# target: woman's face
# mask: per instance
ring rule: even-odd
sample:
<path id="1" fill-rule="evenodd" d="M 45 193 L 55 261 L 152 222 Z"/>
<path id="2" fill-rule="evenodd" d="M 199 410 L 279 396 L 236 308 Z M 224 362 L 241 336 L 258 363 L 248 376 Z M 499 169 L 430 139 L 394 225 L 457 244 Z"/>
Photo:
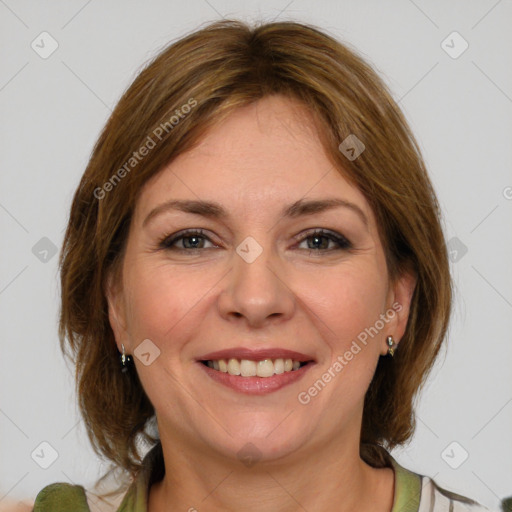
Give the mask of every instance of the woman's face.
<path id="1" fill-rule="evenodd" d="M 404 332 L 413 284 L 407 277 L 392 284 L 388 279 L 385 258 L 373 213 L 363 195 L 337 172 L 323 150 L 308 111 L 286 99 L 275 95 L 238 110 L 215 128 L 193 150 L 178 157 L 144 186 L 135 209 L 122 270 L 122 281 L 108 290 L 110 320 L 120 350 L 122 342 L 133 357 L 140 380 L 156 411 L 161 440 L 178 441 L 182 449 L 223 457 L 273 460 L 292 453 L 305 454 L 340 439 L 358 444 L 364 397 L 380 356 L 386 354 L 386 337 L 392 334 L 397 342 Z M 288 359 L 308 363 L 291 372 Z"/>

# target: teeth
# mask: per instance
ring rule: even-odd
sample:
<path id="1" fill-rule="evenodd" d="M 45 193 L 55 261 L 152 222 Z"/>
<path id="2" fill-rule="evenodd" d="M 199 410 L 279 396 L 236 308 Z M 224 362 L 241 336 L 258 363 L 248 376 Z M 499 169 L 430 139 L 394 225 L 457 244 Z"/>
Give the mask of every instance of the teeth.
<path id="1" fill-rule="evenodd" d="M 250 377 L 254 376 L 263 377 L 270 377 L 276 374 L 281 374 L 285 372 L 294 371 L 300 368 L 301 364 L 299 361 L 295 361 L 289 358 L 287 359 L 279 358 L 274 360 L 270 359 L 266 359 L 258 361 L 244 359 L 240 360 L 232 358 L 228 360 L 223 359 L 212 361 L 207 361 L 207 366 L 211 368 L 222 372 L 244 377 Z"/>
<path id="2" fill-rule="evenodd" d="M 232 375 L 240 375 L 240 366 L 241 366 L 240 362 L 236 359 L 231 358 L 233 359 L 230 359 L 227 365 L 227 372 Z"/>
<path id="3" fill-rule="evenodd" d="M 284 373 L 285 369 L 285 366 L 284 359 L 276 359 L 274 362 L 274 370 L 276 374 L 280 374 Z"/>
<path id="4" fill-rule="evenodd" d="M 257 363 L 257 376 L 262 377 L 269 377 L 273 375 L 274 373 L 274 365 L 271 359 L 266 359 Z"/>
<path id="5" fill-rule="evenodd" d="M 257 368 L 255 362 L 250 360 L 241 360 L 240 367 L 240 374 L 244 377 L 256 376 L 256 372 Z"/>

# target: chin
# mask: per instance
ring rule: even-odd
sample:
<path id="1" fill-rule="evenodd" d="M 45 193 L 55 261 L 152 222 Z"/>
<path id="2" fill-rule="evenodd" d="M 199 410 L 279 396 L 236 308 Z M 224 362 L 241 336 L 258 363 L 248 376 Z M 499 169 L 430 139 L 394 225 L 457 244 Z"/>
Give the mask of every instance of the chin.
<path id="1" fill-rule="evenodd" d="M 216 451 L 223 456 L 232 459 L 237 459 L 249 467 L 257 462 L 269 462 L 276 461 L 297 452 L 307 441 L 308 436 L 303 426 L 299 428 L 294 425 L 286 424 L 286 420 L 280 425 L 286 415 L 281 414 L 277 420 L 275 414 L 270 422 L 268 418 L 264 418 L 260 421 L 252 415 L 246 422 L 227 425 L 227 429 L 231 436 L 221 428 L 217 430 L 217 435 L 212 436 L 211 430 L 203 439 Z"/>

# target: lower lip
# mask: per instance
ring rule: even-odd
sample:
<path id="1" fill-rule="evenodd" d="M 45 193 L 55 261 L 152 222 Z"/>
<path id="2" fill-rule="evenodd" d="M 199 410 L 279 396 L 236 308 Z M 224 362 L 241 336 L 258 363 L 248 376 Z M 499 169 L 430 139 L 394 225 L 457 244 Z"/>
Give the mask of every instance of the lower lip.
<path id="1" fill-rule="evenodd" d="M 280 374 L 276 374 L 271 377 L 244 377 L 222 372 L 211 368 L 200 362 L 197 362 L 207 374 L 212 379 L 236 391 L 247 394 L 256 395 L 262 395 L 276 391 L 301 379 L 315 363 L 309 362 L 298 369 Z"/>

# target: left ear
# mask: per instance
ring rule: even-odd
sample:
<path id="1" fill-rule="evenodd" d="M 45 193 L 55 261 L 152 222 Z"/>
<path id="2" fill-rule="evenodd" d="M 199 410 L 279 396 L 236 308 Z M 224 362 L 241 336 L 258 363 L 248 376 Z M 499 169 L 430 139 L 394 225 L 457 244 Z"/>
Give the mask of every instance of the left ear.
<path id="1" fill-rule="evenodd" d="M 417 276 L 415 272 L 411 270 L 405 270 L 400 275 L 390 282 L 390 288 L 388 296 L 387 311 L 391 310 L 395 312 L 393 319 L 387 324 L 386 329 L 385 336 L 393 336 L 396 345 L 398 345 L 405 332 L 409 315 L 413 295 L 417 282 Z M 387 353 L 388 348 L 386 344 L 383 348 L 383 354 Z"/>

